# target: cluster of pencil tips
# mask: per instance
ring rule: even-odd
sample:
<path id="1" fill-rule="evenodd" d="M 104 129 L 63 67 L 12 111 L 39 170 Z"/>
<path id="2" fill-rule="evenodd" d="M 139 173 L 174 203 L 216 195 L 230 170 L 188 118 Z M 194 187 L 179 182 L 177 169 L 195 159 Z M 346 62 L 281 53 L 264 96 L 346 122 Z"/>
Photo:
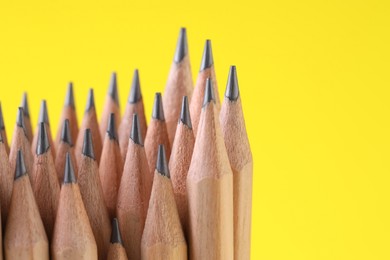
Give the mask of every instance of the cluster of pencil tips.
<path id="1" fill-rule="evenodd" d="M 221 103 L 219 98 L 210 40 L 206 41 L 199 74 L 194 89 L 188 52 L 186 30 L 181 28 L 174 58 L 163 97 L 160 93 L 155 94 L 152 117 L 147 127 L 138 71 L 135 72 L 125 112 L 121 118 L 116 80 L 116 74 L 112 76 L 101 120 L 98 124 L 93 92 L 90 90 L 82 122 L 79 129 L 74 103 L 73 86 L 69 86 L 56 139 L 52 138 L 46 103 L 42 101 L 37 130 L 33 135 L 26 94 L 18 111 L 12 143 L 8 145 L 2 112 L 0 107 L 0 187 L 2 241 L 5 259 L 148 259 L 241 260 L 250 259 L 250 249 L 253 163 L 242 110 L 235 66 L 230 68 L 224 99 Z"/>

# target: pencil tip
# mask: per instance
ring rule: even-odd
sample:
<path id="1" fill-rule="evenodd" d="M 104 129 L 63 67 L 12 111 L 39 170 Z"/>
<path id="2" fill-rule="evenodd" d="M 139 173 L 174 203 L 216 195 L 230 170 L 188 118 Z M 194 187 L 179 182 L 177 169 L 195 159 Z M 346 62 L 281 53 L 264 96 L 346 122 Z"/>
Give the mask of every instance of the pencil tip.
<path id="1" fill-rule="evenodd" d="M 94 108 L 95 108 L 94 94 L 94 90 L 91 88 L 90 87 L 88 94 L 86 107 L 85 112 L 87 112 Z"/>
<path id="2" fill-rule="evenodd" d="M 138 115 L 137 114 L 133 114 L 132 125 L 130 136 L 130 137 L 134 142 L 135 143 L 139 145 L 143 146 L 142 134 L 141 131 L 139 123 Z"/>
<path id="3" fill-rule="evenodd" d="M 76 179 L 74 171 L 73 166 L 69 152 L 67 152 L 66 156 L 65 169 L 64 174 L 64 178 L 63 183 L 65 184 L 72 183 L 76 183 Z"/>
<path id="4" fill-rule="evenodd" d="M 1 131 L 0 134 L 0 143 L 4 143 L 3 136 L 2 137 L 3 133 Z"/>
<path id="5" fill-rule="evenodd" d="M 128 100 L 128 103 L 132 103 L 132 104 L 136 103 L 142 98 L 140 86 L 139 72 L 138 69 L 135 69 L 134 71 L 132 83 Z"/>
<path id="6" fill-rule="evenodd" d="M 39 122 L 38 137 L 36 150 L 36 154 L 39 155 L 43 154 L 47 152 L 50 146 L 49 140 L 48 139 L 48 135 L 46 129 L 45 123 L 43 122 L 41 122 L 40 124 Z"/>
<path id="7" fill-rule="evenodd" d="M 192 125 L 190 115 L 189 109 L 188 98 L 187 96 L 183 96 L 182 103 L 180 118 L 181 122 L 191 129 L 192 129 Z"/>
<path id="8" fill-rule="evenodd" d="M 239 90 L 237 77 L 236 66 L 231 66 L 229 72 L 228 81 L 226 86 L 225 97 L 232 101 L 236 101 L 238 99 L 239 95 Z"/>
<path id="9" fill-rule="evenodd" d="M 188 51 L 188 44 L 187 37 L 186 28 L 182 27 L 180 30 L 178 39 L 174 58 L 174 62 L 177 63 L 181 62 L 183 58 L 187 55 Z"/>
<path id="10" fill-rule="evenodd" d="M 203 107 L 205 106 L 212 101 L 215 103 L 215 99 L 213 89 L 213 83 L 211 78 L 207 78 L 206 83 L 205 91 L 204 96 Z"/>
<path id="11" fill-rule="evenodd" d="M 24 115 L 23 108 L 21 107 L 18 108 L 17 118 L 16 122 L 17 126 L 23 128 L 23 129 L 26 134 L 26 130 L 24 120 Z"/>
<path id="12" fill-rule="evenodd" d="M 109 89 L 108 93 L 113 100 L 119 105 L 118 91 L 117 86 L 117 77 L 116 72 L 113 72 L 111 76 L 110 85 L 109 84 Z"/>
<path id="13" fill-rule="evenodd" d="M 49 120 L 48 113 L 47 104 L 46 100 L 42 100 L 41 103 L 39 118 L 38 123 L 44 122 L 45 123 L 48 125 L 50 125 Z"/>
<path id="14" fill-rule="evenodd" d="M 28 93 L 24 92 L 22 97 L 22 101 L 21 106 L 23 108 L 24 114 L 28 119 L 30 117 L 29 110 L 28 99 L 27 94 Z"/>
<path id="15" fill-rule="evenodd" d="M 85 156 L 89 157 L 94 160 L 95 160 L 94 150 L 91 131 L 89 128 L 85 130 L 83 143 L 82 154 Z"/>
<path id="16" fill-rule="evenodd" d="M 62 141 L 70 145 L 71 146 L 73 146 L 73 143 L 70 130 L 69 121 L 68 119 L 65 119 L 63 125 L 61 135 L 61 141 Z"/>
<path id="17" fill-rule="evenodd" d="M 22 151 L 19 149 L 17 152 L 15 168 L 15 174 L 14 178 L 15 180 L 21 177 L 27 173 L 26 166 L 25 167 L 24 157 Z"/>
<path id="18" fill-rule="evenodd" d="M 3 116 L 1 102 L 0 105 L 0 130 L 4 130 L 5 128 L 4 120 Z"/>
<path id="19" fill-rule="evenodd" d="M 206 40 L 204 48 L 204 50 L 201 64 L 200 71 L 202 71 L 206 69 L 211 67 L 213 64 L 213 57 L 211 44 L 211 40 Z"/>
<path id="20" fill-rule="evenodd" d="M 113 244 L 117 243 L 122 244 L 124 244 L 123 243 L 120 232 L 119 225 L 117 218 L 114 218 L 112 222 L 112 228 L 111 241 L 109 241 Z"/>
<path id="21" fill-rule="evenodd" d="M 167 161 L 165 152 L 164 145 L 160 144 L 158 148 L 158 153 L 157 157 L 156 168 L 157 172 L 166 177 L 170 178 L 170 175 Z"/>
<path id="22" fill-rule="evenodd" d="M 152 118 L 163 121 L 165 120 L 163 107 L 162 102 L 162 100 L 161 93 L 159 92 L 155 94 L 154 104 L 153 109 Z"/>
<path id="23" fill-rule="evenodd" d="M 117 138 L 115 126 L 115 114 L 113 113 L 111 113 L 109 117 L 109 119 L 107 129 L 107 133 L 110 139 L 113 140 L 117 140 Z"/>
<path id="24" fill-rule="evenodd" d="M 69 81 L 68 86 L 65 102 L 65 106 L 69 106 L 73 108 L 75 108 L 74 94 L 73 89 L 73 84 L 74 83 L 70 82 Z"/>

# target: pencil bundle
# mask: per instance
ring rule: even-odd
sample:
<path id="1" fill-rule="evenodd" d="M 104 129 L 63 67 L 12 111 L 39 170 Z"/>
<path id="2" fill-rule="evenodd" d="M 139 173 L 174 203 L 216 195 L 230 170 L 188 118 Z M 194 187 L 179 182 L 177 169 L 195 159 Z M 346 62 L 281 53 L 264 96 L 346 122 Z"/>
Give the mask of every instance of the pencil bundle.
<path id="1" fill-rule="evenodd" d="M 224 98 L 220 99 L 218 92 L 211 41 L 206 40 L 200 68 L 194 88 L 189 55 L 186 28 L 181 28 L 164 94 L 155 93 L 151 119 L 147 125 L 139 71 L 135 70 L 124 114 L 121 116 L 116 72 L 112 74 L 100 122 L 97 116 L 93 89 L 89 90 L 83 117 L 79 127 L 74 99 L 74 88 L 72 82 L 68 85 L 64 105 L 55 140 L 52 136 L 47 101 L 42 99 L 36 132 L 32 131 L 27 94 L 23 94 L 22 103 L 18 109 L 12 140 L 8 141 L 0 102 L 0 189 L 1 215 L 0 259 L 143 259 L 244 260 L 250 258 L 253 161 L 246 129 L 235 66 L 230 67 Z"/>

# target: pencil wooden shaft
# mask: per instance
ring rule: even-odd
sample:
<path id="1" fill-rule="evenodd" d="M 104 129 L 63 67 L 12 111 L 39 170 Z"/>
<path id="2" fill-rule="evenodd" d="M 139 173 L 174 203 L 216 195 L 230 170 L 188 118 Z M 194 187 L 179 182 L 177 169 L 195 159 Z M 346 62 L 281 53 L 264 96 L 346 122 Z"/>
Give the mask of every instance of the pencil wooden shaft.
<path id="1" fill-rule="evenodd" d="M 59 146 L 58 144 L 55 162 L 55 167 L 59 183 L 61 184 L 63 181 L 65 166 L 65 162 L 66 154 L 69 153 L 72 159 L 73 164 L 76 177 L 78 177 L 78 166 L 76 162 L 76 158 L 74 150 L 74 148 L 72 147 L 67 143 L 60 141 Z"/>
<path id="2" fill-rule="evenodd" d="M 3 141 L 4 144 L 6 149 L 8 155 L 10 153 L 10 149 L 6 133 L 6 130 L 4 129 L 0 129 L 0 133 L 2 137 Z"/>
<path id="3" fill-rule="evenodd" d="M 56 158 L 56 153 L 55 146 L 51 132 L 51 129 L 49 124 L 45 123 L 45 127 L 47 132 L 49 142 L 52 156 L 54 158 Z M 36 131 L 35 136 L 34 134 L 33 140 L 31 143 L 31 150 L 32 154 L 35 154 L 37 145 L 38 137 L 38 131 Z M 39 123 L 37 128 L 38 129 L 39 127 Z"/>
<path id="4" fill-rule="evenodd" d="M 110 243 L 107 259 L 110 260 L 127 260 L 128 258 L 126 254 L 125 248 L 120 244 L 118 243 L 113 243 L 115 244 Z M 137 259 L 135 258 L 129 258 L 132 259 Z"/>
<path id="5" fill-rule="evenodd" d="M 76 112 L 74 108 L 70 106 L 66 105 L 67 106 L 64 106 L 57 132 L 56 139 L 55 143 L 57 148 L 61 140 L 61 131 L 62 133 L 63 126 L 65 119 L 68 119 L 69 121 L 70 130 L 71 134 L 72 140 L 77 140 L 78 133 L 79 129 L 78 126 L 78 122 Z"/>
<path id="6" fill-rule="evenodd" d="M 104 140 L 106 133 L 109 117 L 111 113 L 114 113 L 115 117 L 115 129 L 118 129 L 119 125 L 121 121 L 120 108 L 118 104 L 113 100 L 111 96 L 107 95 L 106 100 L 104 108 L 102 112 L 102 116 L 100 124 L 100 131 L 101 141 L 104 142 Z"/>
<path id="7" fill-rule="evenodd" d="M 12 143 L 9 156 L 9 160 L 11 168 L 11 173 L 15 173 L 15 165 L 17 153 L 19 149 L 21 150 L 24 156 L 25 165 L 28 173 L 30 177 L 30 182 L 32 181 L 31 177 L 32 175 L 34 158 L 32 153 L 31 152 L 31 146 L 24 132 L 23 128 L 16 126 L 12 139 Z"/>
<path id="8" fill-rule="evenodd" d="M 33 136 L 34 138 L 32 127 L 31 120 L 29 116 L 24 115 L 24 122 L 26 130 L 26 134 L 29 141 L 32 142 L 33 140 Z"/>
<path id="9" fill-rule="evenodd" d="M 9 163 L 8 159 L 8 155 L 6 151 L 6 148 L 4 143 L 0 142 L 0 192 L 1 210 L 1 214 L 2 226 L 3 230 L 4 230 L 9 210 L 10 203 L 12 194 L 13 180 L 13 174 L 11 174 L 10 164 Z"/>

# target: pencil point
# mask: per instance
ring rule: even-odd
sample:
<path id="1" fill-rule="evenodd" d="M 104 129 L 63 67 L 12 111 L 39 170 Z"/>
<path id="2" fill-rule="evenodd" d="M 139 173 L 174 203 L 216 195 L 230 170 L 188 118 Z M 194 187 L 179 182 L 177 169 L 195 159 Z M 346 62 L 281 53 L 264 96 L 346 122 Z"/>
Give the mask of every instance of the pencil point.
<path id="1" fill-rule="evenodd" d="M 159 92 L 155 94 L 154 104 L 153 109 L 152 118 L 163 121 L 165 120 L 163 107 L 162 102 L 162 100 L 161 93 Z"/>
<path id="2" fill-rule="evenodd" d="M 140 86 L 139 73 L 138 69 L 135 69 L 134 71 L 132 85 L 130 91 L 129 97 L 128 99 L 128 103 L 132 103 L 133 104 L 138 102 L 142 98 Z"/>
<path id="3" fill-rule="evenodd" d="M 170 178 L 170 175 L 167 161 L 164 147 L 161 143 L 158 148 L 158 153 L 157 157 L 156 168 L 157 172 L 166 177 Z"/>
<path id="4" fill-rule="evenodd" d="M 85 130 L 84 138 L 83 143 L 82 154 L 86 156 L 91 158 L 91 159 L 95 160 L 94 149 L 93 145 L 92 138 L 91 130 L 89 128 Z"/>
<path id="5" fill-rule="evenodd" d="M 176 48 L 174 59 L 174 62 L 177 63 L 181 62 L 183 58 L 187 55 L 188 51 L 188 44 L 187 39 L 186 28 L 182 27 L 180 30 Z"/>
<path id="6" fill-rule="evenodd" d="M 15 168 L 15 174 L 14 178 L 15 180 L 21 177 L 27 173 L 26 166 L 25 167 L 24 157 L 21 150 L 19 149 L 17 153 Z"/>
<path id="7" fill-rule="evenodd" d="M 73 84 L 74 83 L 70 82 L 69 81 L 68 86 L 65 102 L 65 106 L 69 106 L 73 108 L 75 108 L 74 95 L 73 88 Z"/>
<path id="8" fill-rule="evenodd" d="M 26 134 L 26 130 L 24 121 L 24 117 L 23 114 L 24 116 L 23 108 L 21 107 L 18 108 L 17 118 L 16 122 L 17 126 L 23 128 L 25 134 Z"/>
<path id="9" fill-rule="evenodd" d="M 27 94 L 28 93 L 24 92 L 22 97 L 22 101 L 21 106 L 23 108 L 24 114 L 28 119 L 30 117 L 29 110 L 28 99 Z"/>
<path id="10" fill-rule="evenodd" d="M 46 100 L 42 100 L 41 103 L 39 118 L 38 123 L 44 122 L 45 123 L 48 125 L 50 125 L 48 115 L 47 104 Z"/>
<path id="11" fill-rule="evenodd" d="M 108 125 L 107 127 L 107 131 L 108 135 L 111 140 L 117 140 L 117 138 L 115 126 L 115 114 L 113 113 L 111 113 L 109 117 Z"/>
<path id="12" fill-rule="evenodd" d="M 45 124 L 44 122 L 40 122 L 38 128 L 39 126 L 38 133 L 38 137 L 36 150 L 36 154 L 39 155 L 43 154 L 47 152 L 50 146 L 50 145 L 46 129 Z"/>
<path id="13" fill-rule="evenodd" d="M 61 135 L 61 141 L 62 141 L 70 145 L 71 146 L 73 146 L 73 144 L 70 129 L 69 124 L 69 120 L 67 119 L 65 119 L 63 125 Z"/>
<path id="14" fill-rule="evenodd" d="M 86 112 L 90 111 L 93 108 L 95 108 L 94 94 L 94 90 L 91 88 L 90 87 L 88 94 L 87 103 L 85 111 Z"/>
<path id="15" fill-rule="evenodd" d="M 1 131 L 0 134 L 0 143 L 4 143 L 3 137 Z"/>
<path id="16" fill-rule="evenodd" d="M 206 86 L 204 96 L 203 107 L 204 107 L 209 103 L 212 101 L 215 103 L 215 99 L 213 89 L 213 84 L 211 78 L 207 78 L 206 82 Z"/>
<path id="17" fill-rule="evenodd" d="M 205 47 L 204 45 L 204 50 L 202 59 L 200 71 L 202 71 L 206 69 L 211 67 L 213 64 L 213 57 L 211 44 L 211 40 L 206 40 Z"/>
<path id="18" fill-rule="evenodd" d="M 112 222 L 112 228 L 111 241 L 109 241 L 113 244 L 117 243 L 122 244 L 124 244 L 123 243 L 120 232 L 119 225 L 117 218 L 114 218 Z"/>
<path id="19" fill-rule="evenodd" d="M 188 98 L 187 96 L 183 96 L 182 103 L 180 118 L 181 122 L 191 129 L 192 129 L 192 125 L 190 115 L 189 109 Z"/>
<path id="20" fill-rule="evenodd" d="M 138 116 L 137 114 L 133 114 L 132 125 L 131 134 L 130 132 L 130 137 L 134 142 L 135 143 L 139 145 L 143 146 L 142 134 L 141 131 L 139 123 Z"/>
<path id="21" fill-rule="evenodd" d="M 72 183 L 76 183 L 76 179 L 74 171 L 73 166 L 69 152 L 67 152 L 66 157 L 65 167 L 64 178 L 63 183 L 65 184 Z"/>
<path id="22" fill-rule="evenodd" d="M 119 105 L 118 91 L 117 86 L 117 76 L 115 72 L 113 72 L 111 76 L 110 85 L 109 84 L 109 89 L 108 93 L 115 102 Z"/>
<path id="23" fill-rule="evenodd" d="M 225 93 L 225 97 L 232 101 L 236 101 L 238 99 L 239 95 L 239 90 L 237 77 L 236 66 L 231 66 L 230 69 L 229 73 L 228 80 Z"/>
<path id="24" fill-rule="evenodd" d="M 4 120 L 3 116 L 1 102 L 0 105 L 0 130 L 4 130 L 5 128 Z"/>

